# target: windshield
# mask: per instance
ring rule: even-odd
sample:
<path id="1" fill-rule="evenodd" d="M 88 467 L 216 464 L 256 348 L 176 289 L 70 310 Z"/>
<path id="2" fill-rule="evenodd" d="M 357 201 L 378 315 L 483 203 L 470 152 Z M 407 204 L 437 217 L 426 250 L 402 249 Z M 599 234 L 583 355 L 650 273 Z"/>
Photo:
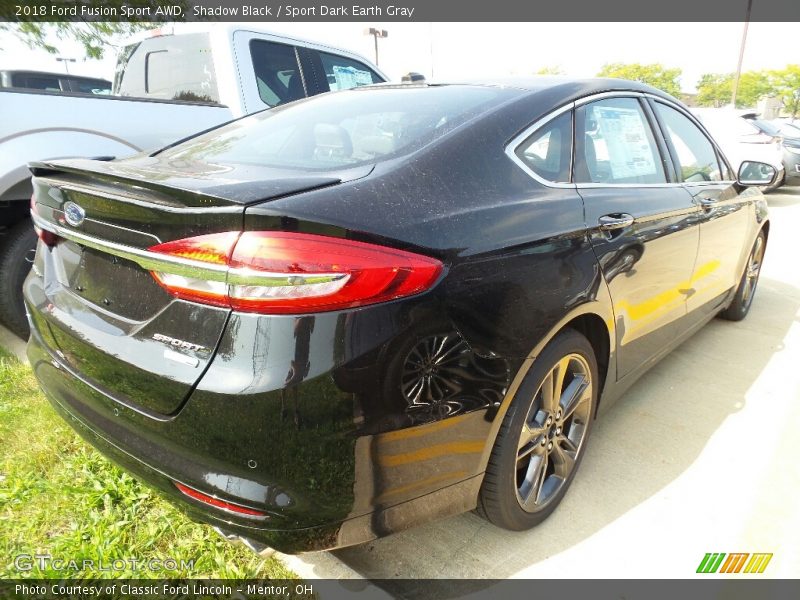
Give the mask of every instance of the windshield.
<path id="1" fill-rule="evenodd" d="M 268 110 L 232 123 L 163 151 L 160 156 L 168 159 L 191 160 L 306 170 L 335 170 L 373 163 L 409 153 L 439 138 L 470 119 L 518 93 L 514 91 L 488 87 L 444 86 L 426 87 L 396 86 L 357 89 L 325 94 Z"/>

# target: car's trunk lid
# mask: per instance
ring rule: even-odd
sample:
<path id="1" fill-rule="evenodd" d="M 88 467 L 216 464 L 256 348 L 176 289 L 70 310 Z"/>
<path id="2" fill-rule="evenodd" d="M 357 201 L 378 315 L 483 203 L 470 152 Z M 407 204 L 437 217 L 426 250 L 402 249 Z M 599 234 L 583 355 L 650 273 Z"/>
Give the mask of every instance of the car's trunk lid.
<path id="1" fill-rule="evenodd" d="M 245 205 L 252 199 L 262 201 L 337 183 L 338 177 L 296 178 L 265 177 L 257 195 L 252 182 L 231 177 L 213 185 L 188 176 L 165 173 L 162 179 L 115 162 L 69 161 L 31 165 L 34 176 L 34 221 L 38 227 L 59 236 L 53 247 L 40 244 L 35 266 L 42 285 L 28 287 L 34 325 L 53 354 L 68 368 L 118 401 L 158 418 L 167 417 L 179 409 L 211 360 L 229 314 L 228 308 L 202 305 L 175 299 L 151 277 L 154 253 L 148 249 L 163 242 L 213 233 L 241 230 Z"/>

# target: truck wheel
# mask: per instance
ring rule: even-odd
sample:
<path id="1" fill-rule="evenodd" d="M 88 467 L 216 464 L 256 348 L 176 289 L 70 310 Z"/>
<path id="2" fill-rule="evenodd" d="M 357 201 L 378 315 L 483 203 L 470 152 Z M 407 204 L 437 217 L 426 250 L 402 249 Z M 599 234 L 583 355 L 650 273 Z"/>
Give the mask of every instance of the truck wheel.
<path id="1" fill-rule="evenodd" d="M 0 320 L 13 332 L 23 338 L 27 338 L 29 334 L 29 327 L 25 312 L 22 293 L 23 282 L 30 270 L 36 250 L 37 237 L 30 220 L 26 219 L 10 229 L 5 237 L 5 243 L 0 253 Z"/>

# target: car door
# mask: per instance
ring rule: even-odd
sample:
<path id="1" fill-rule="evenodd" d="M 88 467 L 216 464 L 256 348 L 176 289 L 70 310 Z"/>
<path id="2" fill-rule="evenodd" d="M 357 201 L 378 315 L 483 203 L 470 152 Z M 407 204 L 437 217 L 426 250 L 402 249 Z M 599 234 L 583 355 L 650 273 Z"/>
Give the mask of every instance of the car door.
<path id="1" fill-rule="evenodd" d="M 643 100 L 635 95 L 613 94 L 575 106 L 575 135 L 574 180 L 585 205 L 585 215 L 593 246 L 612 298 L 617 331 L 617 378 L 621 378 L 649 362 L 686 330 L 686 300 L 698 245 L 697 207 L 679 184 L 674 181 L 674 172 L 663 141 L 652 126 L 652 115 Z"/>
<path id="2" fill-rule="evenodd" d="M 750 247 L 745 242 L 753 219 L 750 213 L 751 202 L 740 194 L 732 173 L 711 140 L 690 115 L 678 107 L 661 100 L 650 99 L 651 105 L 672 155 L 679 180 L 691 199 L 699 208 L 700 235 L 698 253 L 689 288 L 687 307 L 690 312 L 697 311 L 692 317 L 692 321 L 701 320 L 711 312 L 716 312 L 725 300 L 727 291 L 738 284 L 745 255 Z"/>

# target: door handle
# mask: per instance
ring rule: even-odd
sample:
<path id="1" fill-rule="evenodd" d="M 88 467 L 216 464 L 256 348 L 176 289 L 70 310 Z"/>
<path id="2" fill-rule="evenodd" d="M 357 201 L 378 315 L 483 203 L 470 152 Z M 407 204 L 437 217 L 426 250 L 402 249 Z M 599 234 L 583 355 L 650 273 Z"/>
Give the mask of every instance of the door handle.
<path id="1" fill-rule="evenodd" d="M 631 226 L 634 222 L 635 218 L 631 215 L 626 213 L 614 213 L 601 216 L 598 220 L 600 229 L 604 231 L 609 231 L 623 228 Z"/>

